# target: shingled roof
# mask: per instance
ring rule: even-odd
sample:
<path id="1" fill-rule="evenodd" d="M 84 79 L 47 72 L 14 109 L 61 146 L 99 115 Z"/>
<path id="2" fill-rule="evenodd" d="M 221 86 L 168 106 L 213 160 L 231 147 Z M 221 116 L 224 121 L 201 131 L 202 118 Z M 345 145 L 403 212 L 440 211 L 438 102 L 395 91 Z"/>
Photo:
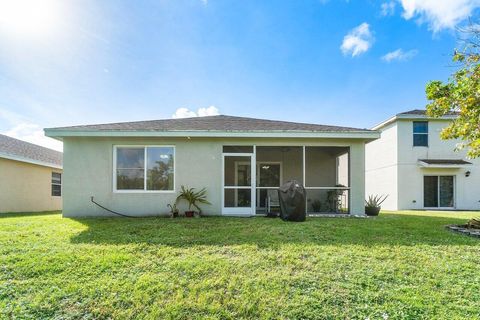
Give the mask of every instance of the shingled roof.
<path id="1" fill-rule="evenodd" d="M 396 114 L 398 115 L 396 116 L 401 115 L 426 115 L 426 110 L 422 109 L 414 109 L 412 110 Z M 453 112 L 448 112 L 447 115 L 458 115 L 459 113 L 455 111 L 451 111 Z"/>
<path id="2" fill-rule="evenodd" d="M 86 125 L 48 129 L 49 130 L 90 131 L 233 131 L 239 131 L 243 132 L 248 131 L 272 131 L 295 132 L 356 132 L 360 131 L 367 132 L 371 130 L 347 127 L 313 124 L 290 122 L 231 116 L 221 115 L 216 116 L 198 117 L 176 119 L 171 119 L 144 121 L 128 122 L 104 124 Z"/>
<path id="3" fill-rule="evenodd" d="M 409 120 L 416 119 L 430 119 L 425 109 L 415 109 L 399 113 L 380 123 L 371 128 L 374 130 L 379 130 L 383 127 L 400 119 L 405 119 Z M 451 120 L 460 114 L 456 111 L 452 111 L 439 118 L 445 120 Z"/>
<path id="4" fill-rule="evenodd" d="M 470 165 L 473 163 L 464 160 L 462 159 L 419 159 L 419 161 L 423 162 L 430 165 Z"/>
<path id="5" fill-rule="evenodd" d="M 0 158 L 14 159 L 20 161 L 59 168 L 63 167 L 62 166 L 63 153 L 30 143 L 4 135 L 0 134 Z"/>

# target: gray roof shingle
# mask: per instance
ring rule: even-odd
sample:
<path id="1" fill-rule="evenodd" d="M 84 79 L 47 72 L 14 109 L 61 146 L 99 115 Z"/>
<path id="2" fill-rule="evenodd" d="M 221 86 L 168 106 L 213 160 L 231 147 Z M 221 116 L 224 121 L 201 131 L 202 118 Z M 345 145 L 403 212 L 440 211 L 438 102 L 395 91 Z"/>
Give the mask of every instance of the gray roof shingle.
<path id="1" fill-rule="evenodd" d="M 313 124 L 290 122 L 231 116 L 221 115 L 216 116 L 198 117 L 176 119 L 169 119 L 145 121 L 128 122 L 104 124 L 86 125 L 73 126 L 69 127 L 53 128 L 53 130 L 92 131 L 244 131 L 294 131 L 329 132 L 352 132 L 363 131 L 367 132 L 371 130 L 347 127 Z"/>
<path id="2" fill-rule="evenodd" d="M 420 159 L 418 160 L 428 164 L 435 165 L 469 165 L 473 163 L 460 159 Z"/>
<path id="3" fill-rule="evenodd" d="M 396 114 L 398 115 L 396 116 L 401 115 L 426 115 L 426 110 L 422 109 L 414 109 L 412 110 Z M 447 113 L 447 115 L 458 115 L 459 113 L 455 111 L 454 111 Z"/>
<path id="4" fill-rule="evenodd" d="M 0 157 L 5 156 L 11 156 L 20 159 L 25 159 L 28 163 L 28 159 L 29 160 L 36 163 L 43 163 L 51 165 L 57 167 L 61 167 L 63 160 L 63 156 L 62 152 L 60 152 L 30 143 L 4 135 L 0 134 Z"/>

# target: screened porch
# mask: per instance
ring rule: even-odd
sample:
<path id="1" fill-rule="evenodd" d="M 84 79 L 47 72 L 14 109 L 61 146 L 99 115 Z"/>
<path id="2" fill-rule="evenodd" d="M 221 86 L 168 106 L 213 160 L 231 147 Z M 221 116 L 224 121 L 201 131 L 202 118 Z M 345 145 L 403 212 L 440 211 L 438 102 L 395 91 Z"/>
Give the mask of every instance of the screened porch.
<path id="1" fill-rule="evenodd" d="M 223 146 L 223 175 L 224 185 L 223 206 L 224 212 L 233 214 L 247 212 L 258 215 L 279 211 L 279 205 L 277 189 L 285 182 L 295 180 L 301 183 L 306 188 L 306 209 L 308 214 L 335 213 L 349 213 L 349 147 L 302 146 Z"/>

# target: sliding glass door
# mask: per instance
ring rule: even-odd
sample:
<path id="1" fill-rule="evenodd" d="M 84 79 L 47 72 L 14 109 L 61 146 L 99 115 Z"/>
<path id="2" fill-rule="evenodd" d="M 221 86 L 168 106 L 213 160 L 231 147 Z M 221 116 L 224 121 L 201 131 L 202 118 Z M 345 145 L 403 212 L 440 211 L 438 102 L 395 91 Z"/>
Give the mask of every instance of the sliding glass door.
<path id="1" fill-rule="evenodd" d="M 438 207 L 438 176 L 424 176 L 424 207 L 430 208 L 431 207 Z"/>
<path id="2" fill-rule="evenodd" d="M 454 208 L 454 176 L 424 176 L 424 208 Z"/>

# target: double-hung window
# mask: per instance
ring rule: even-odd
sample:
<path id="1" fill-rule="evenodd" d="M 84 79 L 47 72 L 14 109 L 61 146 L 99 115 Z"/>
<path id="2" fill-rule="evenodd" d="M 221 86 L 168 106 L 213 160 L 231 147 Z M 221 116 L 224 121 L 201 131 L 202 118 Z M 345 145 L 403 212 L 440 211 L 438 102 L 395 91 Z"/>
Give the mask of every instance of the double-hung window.
<path id="1" fill-rule="evenodd" d="M 61 196 L 61 191 L 62 177 L 61 173 L 53 172 L 52 171 L 51 182 L 51 195 L 54 196 Z"/>
<path id="2" fill-rule="evenodd" d="M 114 186 L 116 191 L 174 191 L 174 163 L 175 151 L 173 146 L 115 146 L 114 151 L 114 166 L 115 170 L 114 177 Z"/>
<path id="3" fill-rule="evenodd" d="M 428 122 L 426 121 L 414 121 L 413 124 L 413 146 L 428 146 Z"/>

